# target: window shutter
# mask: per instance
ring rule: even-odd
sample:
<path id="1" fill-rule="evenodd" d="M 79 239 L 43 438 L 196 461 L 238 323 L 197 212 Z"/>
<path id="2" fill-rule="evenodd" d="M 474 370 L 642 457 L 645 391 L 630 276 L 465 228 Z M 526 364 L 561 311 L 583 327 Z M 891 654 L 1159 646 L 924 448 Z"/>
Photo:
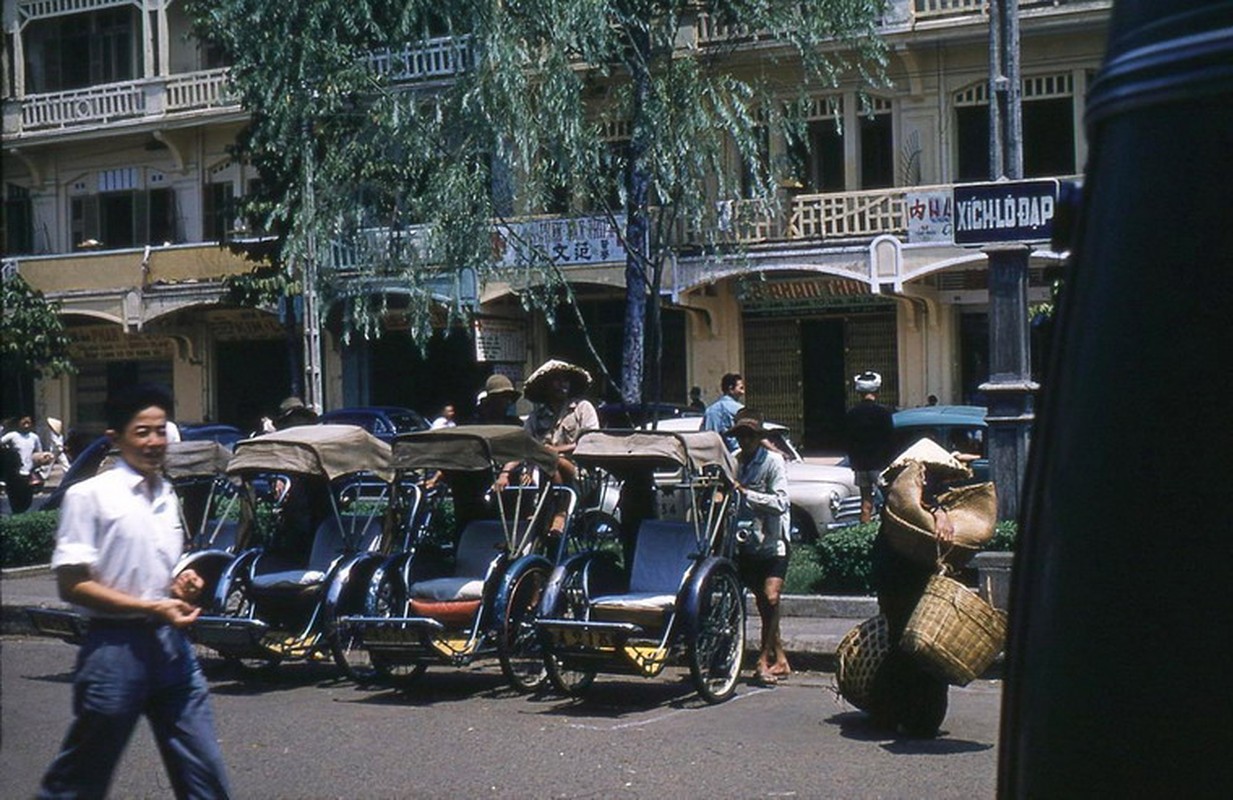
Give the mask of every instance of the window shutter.
<path id="1" fill-rule="evenodd" d="M 133 194 L 133 244 L 150 244 L 150 227 L 149 213 L 150 209 L 149 192 L 145 190 L 135 190 Z"/>

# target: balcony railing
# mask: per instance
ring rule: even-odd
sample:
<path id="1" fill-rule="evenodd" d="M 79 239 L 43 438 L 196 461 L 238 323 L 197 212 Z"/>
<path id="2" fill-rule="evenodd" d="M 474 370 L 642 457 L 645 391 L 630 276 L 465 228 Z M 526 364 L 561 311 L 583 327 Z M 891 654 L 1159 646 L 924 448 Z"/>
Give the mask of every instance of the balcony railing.
<path id="1" fill-rule="evenodd" d="M 146 108 L 146 95 L 143 81 L 131 81 L 96 86 L 75 90 L 25 96 L 21 101 L 22 127 L 24 131 L 103 124 L 122 119 L 144 116 Z"/>
<path id="2" fill-rule="evenodd" d="M 67 91 L 27 95 L 19 99 L 21 111 L 21 132 L 28 132 L 104 125 L 115 121 L 202 109 L 237 105 L 237 101 L 229 96 L 226 90 L 228 68 L 177 74 L 166 78 L 146 79 L 99 85 Z"/>
<path id="3" fill-rule="evenodd" d="M 389 80 L 398 82 L 430 80 L 436 78 L 447 78 L 468 70 L 472 64 L 471 36 L 441 37 L 406 45 L 398 49 L 386 48 L 373 52 L 369 59 L 372 69 Z"/>

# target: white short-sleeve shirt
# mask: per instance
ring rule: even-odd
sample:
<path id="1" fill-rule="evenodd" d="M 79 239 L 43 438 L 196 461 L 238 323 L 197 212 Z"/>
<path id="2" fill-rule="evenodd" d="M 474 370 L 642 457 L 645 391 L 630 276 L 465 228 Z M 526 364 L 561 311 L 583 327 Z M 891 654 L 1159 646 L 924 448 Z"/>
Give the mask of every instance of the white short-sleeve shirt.
<path id="1" fill-rule="evenodd" d="M 177 497 L 167 480 L 160 480 L 152 499 L 147 496 L 143 477 L 121 460 L 112 470 L 73 486 L 67 491 L 60 513 L 56 544 L 51 563 L 53 569 L 63 566 L 85 565 L 90 568 L 91 578 L 109 587 L 143 599 L 160 599 L 168 596 L 173 569 L 182 554 L 183 534 Z M 107 616 L 88 609 L 78 609 L 88 616 Z"/>

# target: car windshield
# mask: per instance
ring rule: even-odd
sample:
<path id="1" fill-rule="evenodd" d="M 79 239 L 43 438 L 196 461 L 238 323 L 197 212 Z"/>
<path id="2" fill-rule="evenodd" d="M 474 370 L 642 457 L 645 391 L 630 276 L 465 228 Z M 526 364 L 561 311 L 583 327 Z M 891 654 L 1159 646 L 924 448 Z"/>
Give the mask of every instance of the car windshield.
<path id="1" fill-rule="evenodd" d="M 413 432 L 426 429 L 429 427 L 427 423 L 419 414 L 409 410 L 400 412 L 389 412 L 388 416 L 394 426 L 396 432 L 400 433 Z"/>

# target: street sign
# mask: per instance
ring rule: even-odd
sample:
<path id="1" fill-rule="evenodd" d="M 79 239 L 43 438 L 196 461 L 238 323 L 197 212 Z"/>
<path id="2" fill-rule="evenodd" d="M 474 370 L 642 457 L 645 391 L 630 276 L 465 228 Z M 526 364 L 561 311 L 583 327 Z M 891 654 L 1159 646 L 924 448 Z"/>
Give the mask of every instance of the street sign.
<path id="1" fill-rule="evenodd" d="M 981 245 L 1014 242 L 1050 241 L 1060 182 L 1055 179 L 1036 180 L 957 185 L 953 187 L 954 241 L 955 245 Z"/>

